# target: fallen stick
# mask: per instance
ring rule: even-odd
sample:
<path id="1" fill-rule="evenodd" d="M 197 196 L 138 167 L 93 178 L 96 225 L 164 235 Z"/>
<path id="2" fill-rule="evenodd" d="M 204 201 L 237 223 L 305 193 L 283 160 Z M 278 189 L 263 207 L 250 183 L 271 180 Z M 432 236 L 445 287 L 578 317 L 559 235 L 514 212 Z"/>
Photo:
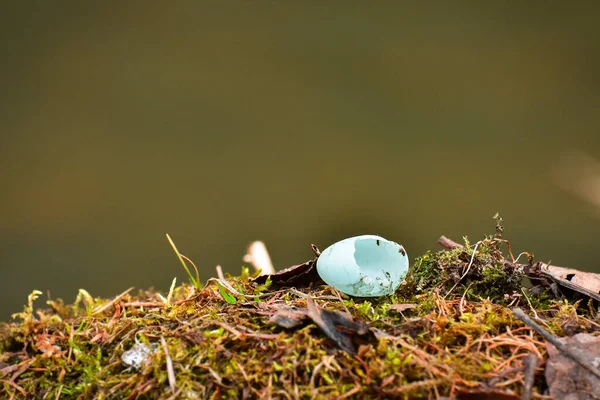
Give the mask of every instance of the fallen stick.
<path id="1" fill-rule="evenodd" d="M 543 337 L 543 338 L 549 342 L 576 362 L 599 378 L 600 378 L 600 370 L 597 369 L 588 362 L 584 358 L 579 351 L 571 349 L 564 344 L 556 337 L 544 329 L 523 312 L 523 310 L 519 308 L 511 310 L 516 317 Z"/>
<path id="2" fill-rule="evenodd" d="M 438 242 L 445 248 L 449 249 L 453 249 L 463 247 L 462 245 L 442 235 L 439 239 Z"/>

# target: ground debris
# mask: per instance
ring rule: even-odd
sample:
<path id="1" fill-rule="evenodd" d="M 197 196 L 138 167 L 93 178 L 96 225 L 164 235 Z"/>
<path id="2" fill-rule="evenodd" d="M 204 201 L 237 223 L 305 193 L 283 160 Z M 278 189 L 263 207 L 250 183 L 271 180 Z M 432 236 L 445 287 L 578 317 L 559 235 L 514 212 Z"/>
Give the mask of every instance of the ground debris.
<path id="1" fill-rule="evenodd" d="M 354 321 L 351 316 L 337 311 L 332 311 L 319 308 L 313 300 L 309 298 L 307 302 L 308 315 L 315 323 L 330 339 L 334 341 L 339 348 L 351 354 L 356 354 L 355 346 L 352 341 L 351 332 L 357 335 L 366 335 L 369 331 L 369 327 L 362 320 Z M 343 328 L 347 328 L 345 333 L 338 330 L 338 326 Z"/>
<path id="2" fill-rule="evenodd" d="M 308 318 L 308 314 L 307 310 L 299 309 L 279 309 L 269 320 L 269 322 L 274 323 L 284 328 L 290 329 L 295 328 L 303 324 Z"/>
<path id="3" fill-rule="evenodd" d="M 578 294 L 580 298 L 581 295 L 586 296 L 600 302 L 600 274 L 588 272 L 546 264 L 547 263 L 538 262 L 533 265 L 525 267 L 525 271 L 532 282 L 539 283 L 550 287 L 555 285 L 554 293 L 556 297 L 561 298 L 569 297 L 574 298 L 573 293 Z M 557 290 L 559 286 L 561 290 Z"/>
<path id="4" fill-rule="evenodd" d="M 578 400 L 587 400 L 598 399 L 600 396 L 600 378 L 596 376 L 573 360 L 566 354 L 562 352 L 550 343 L 547 344 L 548 357 L 545 374 L 549 387 L 549 391 L 550 395 L 557 399 Z M 600 372 L 600 337 L 581 333 L 570 337 L 559 339 L 559 341 L 571 351 L 575 351 L 583 357 L 586 361 Z"/>
<path id="5" fill-rule="evenodd" d="M 314 322 L 326 336 L 330 338 L 339 348 L 351 354 L 356 354 L 356 348 L 352 339 L 357 336 L 366 336 L 369 332 L 369 327 L 364 321 L 358 320 L 354 320 L 351 315 L 337 311 L 333 311 L 320 308 L 311 298 L 307 298 L 307 308 L 301 309 L 280 308 L 269 320 L 271 322 L 288 329 L 295 328 L 303 324 L 308 320 Z"/>
<path id="6" fill-rule="evenodd" d="M 524 269 L 516 265 L 512 257 L 506 260 L 500 248 L 508 243 L 496 234 L 472 244 L 467 241 L 441 252 L 429 252 L 415 261 L 405 282 L 394 295 L 367 299 L 344 297 L 315 278 L 314 259 L 293 269 L 253 279 L 245 268 L 240 276 L 210 279 L 206 286 L 181 284 L 165 297 L 154 291 L 126 291 L 112 299 L 98 299 L 82 289 L 73 305 L 57 300 L 47 302 L 49 308 L 32 307 L 40 292 L 32 292 L 23 312 L 16 314 L 17 321 L 0 324 L 0 398 L 156 398 L 235 399 L 240 398 L 383 399 L 408 398 L 491 399 L 543 398 L 554 390 L 563 390 L 570 380 L 581 386 L 590 380 L 586 372 L 568 375 L 558 367 L 565 365 L 539 335 L 515 317 L 512 310 L 519 306 L 555 337 L 568 337 L 578 333 L 597 340 L 600 335 L 600 320 L 594 298 L 555 297 L 548 285 L 535 293 L 523 287 Z M 133 365 L 127 355 L 139 343 L 143 343 L 142 354 Z M 594 349 L 584 348 L 590 356 Z"/>

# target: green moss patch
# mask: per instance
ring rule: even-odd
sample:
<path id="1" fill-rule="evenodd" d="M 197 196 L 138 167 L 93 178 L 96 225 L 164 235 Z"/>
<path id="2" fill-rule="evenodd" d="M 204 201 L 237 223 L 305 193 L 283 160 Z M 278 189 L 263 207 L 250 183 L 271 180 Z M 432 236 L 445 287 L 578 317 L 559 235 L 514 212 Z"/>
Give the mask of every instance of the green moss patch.
<path id="1" fill-rule="evenodd" d="M 239 277 L 227 277 L 224 282 L 212 282 L 201 289 L 198 282 L 176 286 L 166 298 L 153 291 L 127 292 L 114 299 L 94 298 L 82 289 L 73 305 L 51 300 L 43 309 L 33 309 L 40 292 L 33 292 L 23 312 L 16 315 L 16 321 L 0 325 L 0 398 L 97 399 L 153 398 L 196 399 L 280 398 L 284 399 L 411 398 L 459 397 L 471 393 L 499 392 L 516 396 L 523 393 L 525 357 L 533 354 L 543 361 L 547 356 L 544 340 L 514 317 L 510 307 L 518 306 L 537 314 L 538 322 L 555 335 L 599 332 L 600 324 L 592 301 L 557 300 L 547 291 L 533 295 L 523 288 L 524 273 L 505 260 L 501 249 L 505 242 L 497 237 L 488 237 L 476 243 L 425 255 L 416 259 L 405 282 L 394 295 L 375 299 L 348 298 L 327 286 L 271 289 L 268 283 L 256 287 L 246 269 Z M 354 344 L 355 355 L 342 350 L 310 319 L 287 329 L 269 320 L 280 310 L 306 310 L 310 296 L 320 309 L 341 312 L 369 325 L 367 336 L 345 331 Z M 535 372 L 534 396 L 539 398 L 545 389 L 542 364 Z M 397 304 L 415 304 L 404 308 Z"/>

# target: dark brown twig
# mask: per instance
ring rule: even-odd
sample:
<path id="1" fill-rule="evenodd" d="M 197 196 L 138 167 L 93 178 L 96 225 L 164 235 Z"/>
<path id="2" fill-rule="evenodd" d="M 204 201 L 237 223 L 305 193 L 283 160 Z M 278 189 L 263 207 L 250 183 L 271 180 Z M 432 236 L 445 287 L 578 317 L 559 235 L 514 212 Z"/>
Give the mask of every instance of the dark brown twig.
<path id="1" fill-rule="evenodd" d="M 585 359 L 578 351 L 569 348 L 553 335 L 544 329 L 523 312 L 523 309 L 517 308 L 511 310 L 516 317 L 539 334 L 546 340 L 549 342 L 576 362 L 599 378 L 600 378 L 600 371 L 595 368 L 588 362 Z"/>

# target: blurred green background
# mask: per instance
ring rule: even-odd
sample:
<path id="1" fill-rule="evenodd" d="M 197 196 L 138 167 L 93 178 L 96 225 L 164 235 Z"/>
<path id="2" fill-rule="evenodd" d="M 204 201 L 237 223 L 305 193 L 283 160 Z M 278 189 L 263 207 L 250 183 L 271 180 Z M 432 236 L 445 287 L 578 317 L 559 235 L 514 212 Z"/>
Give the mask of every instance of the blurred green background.
<path id="1" fill-rule="evenodd" d="M 257 239 L 265 240 L 277 269 L 305 261 L 311 257 L 310 243 L 323 247 L 351 235 L 375 233 L 404 244 L 412 258 L 436 246 L 441 233 L 458 240 L 465 234 L 473 240 L 494 232 L 493 214 L 500 211 L 515 251 L 533 251 L 538 259 L 585 270 L 598 271 L 600 172 L 596 159 L 600 156 L 600 31 L 598 2 L 423 2 L 279 1 L 67 3 L 31 1 L 5 5 L 1 18 L 0 171 L 0 321 L 20 310 L 32 288 L 72 301 L 80 287 L 97 296 L 114 296 L 130 286 L 167 290 L 174 276 L 187 279 L 164 236 L 169 232 L 182 252 L 197 263 L 204 281 L 213 275 L 216 264 L 237 275 L 248 243 Z"/>

